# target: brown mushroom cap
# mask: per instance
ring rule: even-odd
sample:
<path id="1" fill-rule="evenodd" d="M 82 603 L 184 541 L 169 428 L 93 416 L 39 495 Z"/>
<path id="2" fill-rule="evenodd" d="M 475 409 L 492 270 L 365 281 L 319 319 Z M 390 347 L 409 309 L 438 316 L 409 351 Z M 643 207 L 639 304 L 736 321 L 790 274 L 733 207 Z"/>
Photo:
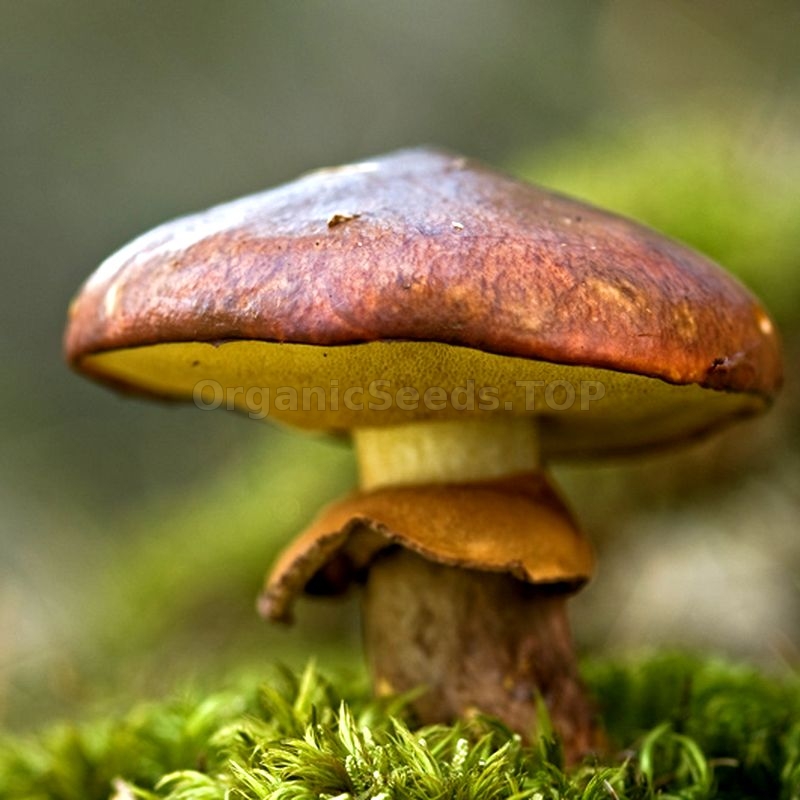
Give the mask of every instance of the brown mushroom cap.
<path id="1" fill-rule="evenodd" d="M 506 573 L 528 583 L 558 585 L 565 591 L 575 591 L 591 577 L 594 557 L 589 543 L 543 472 L 481 482 L 383 488 L 368 492 L 358 492 L 325 508 L 305 531 L 282 553 L 268 578 L 258 606 L 263 615 L 278 620 L 290 620 L 292 600 L 305 589 L 316 594 L 339 594 L 361 575 L 378 553 L 392 546 L 402 546 L 433 562 L 474 570 Z"/>
<path id="2" fill-rule="evenodd" d="M 497 389 L 501 409 L 525 410 L 524 381 L 601 381 L 606 394 L 587 411 L 554 413 L 544 405 L 543 450 L 553 456 L 633 450 L 697 435 L 730 420 L 763 410 L 781 383 L 781 358 L 773 323 L 756 299 L 733 278 L 701 255 L 633 222 L 516 180 L 461 157 L 426 149 L 400 152 L 363 163 L 315 172 L 281 187 L 163 225 L 123 248 L 98 268 L 74 301 L 65 338 L 66 357 L 77 369 L 114 386 L 170 398 L 187 399 L 200 380 L 215 380 L 226 388 L 264 388 L 350 386 L 365 388 L 375 379 L 388 380 L 394 389 L 442 387 L 447 393 L 471 380 Z M 271 416 L 303 427 L 344 430 L 359 425 L 384 425 L 435 414 L 426 409 L 373 411 L 365 409 L 272 408 Z"/>

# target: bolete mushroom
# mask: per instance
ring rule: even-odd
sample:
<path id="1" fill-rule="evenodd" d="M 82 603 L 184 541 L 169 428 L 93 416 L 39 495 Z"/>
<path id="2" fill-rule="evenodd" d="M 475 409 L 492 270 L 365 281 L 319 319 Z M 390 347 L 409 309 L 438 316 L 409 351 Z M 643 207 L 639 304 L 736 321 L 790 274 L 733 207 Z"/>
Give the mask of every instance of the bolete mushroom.
<path id="1" fill-rule="evenodd" d="M 781 358 L 773 322 L 751 294 L 710 260 L 633 222 L 516 180 L 447 152 L 419 148 L 307 175 L 292 183 L 160 226 L 112 255 L 87 282 L 72 305 L 65 343 L 67 359 L 77 370 L 119 389 L 213 407 L 224 404 L 305 428 L 353 435 L 360 469 L 360 491 L 328 508 L 278 560 L 259 604 L 266 616 L 285 620 L 298 593 L 336 593 L 363 581 L 365 644 L 378 691 L 427 687 L 414 705 L 423 721 L 446 720 L 477 709 L 496 715 L 525 735 L 534 731 L 541 697 L 571 759 L 590 749 L 597 740 L 592 711 L 580 684 L 565 609 L 565 599 L 591 576 L 593 554 L 541 465 L 548 460 L 636 452 L 690 440 L 766 408 L 781 383 Z"/>

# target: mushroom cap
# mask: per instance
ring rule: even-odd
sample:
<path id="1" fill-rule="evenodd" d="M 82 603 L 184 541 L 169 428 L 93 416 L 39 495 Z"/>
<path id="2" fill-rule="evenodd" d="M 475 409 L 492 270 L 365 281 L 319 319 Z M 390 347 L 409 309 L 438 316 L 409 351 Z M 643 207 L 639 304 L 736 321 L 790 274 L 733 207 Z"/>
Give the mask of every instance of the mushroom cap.
<path id="1" fill-rule="evenodd" d="M 274 620 L 291 620 L 291 603 L 303 591 L 313 594 L 340 594 L 364 574 L 372 560 L 385 550 L 396 545 L 413 551 L 433 562 L 474 570 L 505 573 L 525 582 L 555 586 L 566 592 L 578 590 L 592 576 L 594 559 L 590 544 L 543 471 L 482 482 L 380 488 L 369 492 L 357 492 L 326 507 L 277 559 L 259 601 L 260 613 Z"/>
<path id="2" fill-rule="evenodd" d="M 470 382 L 495 389 L 500 410 L 530 414 L 525 382 L 543 380 L 535 412 L 549 418 L 542 435 L 543 450 L 550 456 L 602 454 L 652 447 L 701 434 L 730 420 L 763 411 L 782 383 L 778 336 L 766 311 L 742 285 L 705 257 L 638 224 L 512 178 L 462 157 L 420 148 L 313 173 L 285 185 L 162 225 L 116 252 L 91 276 L 72 304 L 65 339 L 66 358 L 77 369 L 119 389 L 185 400 L 204 379 L 234 393 L 230 404 L 249 409 L 247 390 L 285 390 L 283 407 L 272 406 L 270 416 L 302 427 L 337 430 L 464 414 L 449 401 L 446 408 L 370 408 L 372 381 L 387 380 L 391 390 L 442 388 L 447 395 Z M 562 404 L 566 383 L 580 398 L 585 381 L 599 382 L 605 391 L 598 402 Z M 342 391 L 361 388 L 364 405 L 330 402 L 331 381 Z M 301 390 L 321 387 L 328 402 L 301 403 Z M 549 406 L 542 392 L 554 383 L 562 386 Z"/>

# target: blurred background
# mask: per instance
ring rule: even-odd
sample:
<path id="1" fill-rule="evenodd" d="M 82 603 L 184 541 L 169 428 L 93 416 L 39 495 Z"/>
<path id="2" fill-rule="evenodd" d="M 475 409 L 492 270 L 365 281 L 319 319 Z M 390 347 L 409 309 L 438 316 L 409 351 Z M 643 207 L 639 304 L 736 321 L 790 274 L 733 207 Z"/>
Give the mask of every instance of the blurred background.
<path id="1" fill-rule="evenodd" d="M 624 462 L 556 466 L 558 477 L 600 551 L 600 573 L 572 606 L 581 651 L 619 653 L 643 646 L 687 645 L 751 660 L 771 669 L 795 668 L 800 660 L 800 189 L 800 7 L 795 1 L 697 0 L 494 0 L 279 2 L 242 0 L 0 1 L 0 355 L 4 390 L 0 403 L 0 727 L 21 730 L 56 716 L 76 715 L 102 697 L 113 704 L 161 692 L 188 680 L 209 682 L 278 660 L 297 665 L 314 653 L 322 664 L 357 667 L 358 629 L 356 602 L 303 602 L 295 628 L 277 631 L 256 618 L 253 601 L 274 554 L 325 502 L 350 487 L 356 473 L 347 447 L 255 423 L 243 416 L 122 399 L 71 374 L 61 362 L 60 341 L 67 304 L 83 279 L 110 252 L 157 222 L 292 178 L 303 171 L 420 143 L 437 143 L 644 221 L 712 255 L 760 295 L 777 319 L 786 344 L 786 388 L 771 414 L 681 452 Z"/>

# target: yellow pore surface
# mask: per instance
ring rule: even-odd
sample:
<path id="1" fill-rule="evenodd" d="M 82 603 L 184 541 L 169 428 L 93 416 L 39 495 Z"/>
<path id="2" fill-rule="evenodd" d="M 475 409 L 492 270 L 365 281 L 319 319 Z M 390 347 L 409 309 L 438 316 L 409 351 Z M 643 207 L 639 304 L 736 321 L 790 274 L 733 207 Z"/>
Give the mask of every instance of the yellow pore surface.
<path id="1" fill-rule="evenodd" d="M 692 385 L 676 385 L 654 378 L 609 370 L 496 355 L 469 348 L 433 342 L 382 341 L 333 347 L 233 339 L 223 343 L 179 342 L 108 351 L 84 357 L 79 365 L 97 376 L 166 398 L 193 400 L 201 409 L 225 408 L 243 411 L 256 419 L 271 419 L 306 429 L 335 431 L 403 424 L 410 421 L 482 418 L 490 414 L 538 415 L 542 454 L 547 457 L 609 454 L 667 444 L 698 435 L 733 418 L 757 412 L 766 404 L 758 395 L 721 392 Z"/>

